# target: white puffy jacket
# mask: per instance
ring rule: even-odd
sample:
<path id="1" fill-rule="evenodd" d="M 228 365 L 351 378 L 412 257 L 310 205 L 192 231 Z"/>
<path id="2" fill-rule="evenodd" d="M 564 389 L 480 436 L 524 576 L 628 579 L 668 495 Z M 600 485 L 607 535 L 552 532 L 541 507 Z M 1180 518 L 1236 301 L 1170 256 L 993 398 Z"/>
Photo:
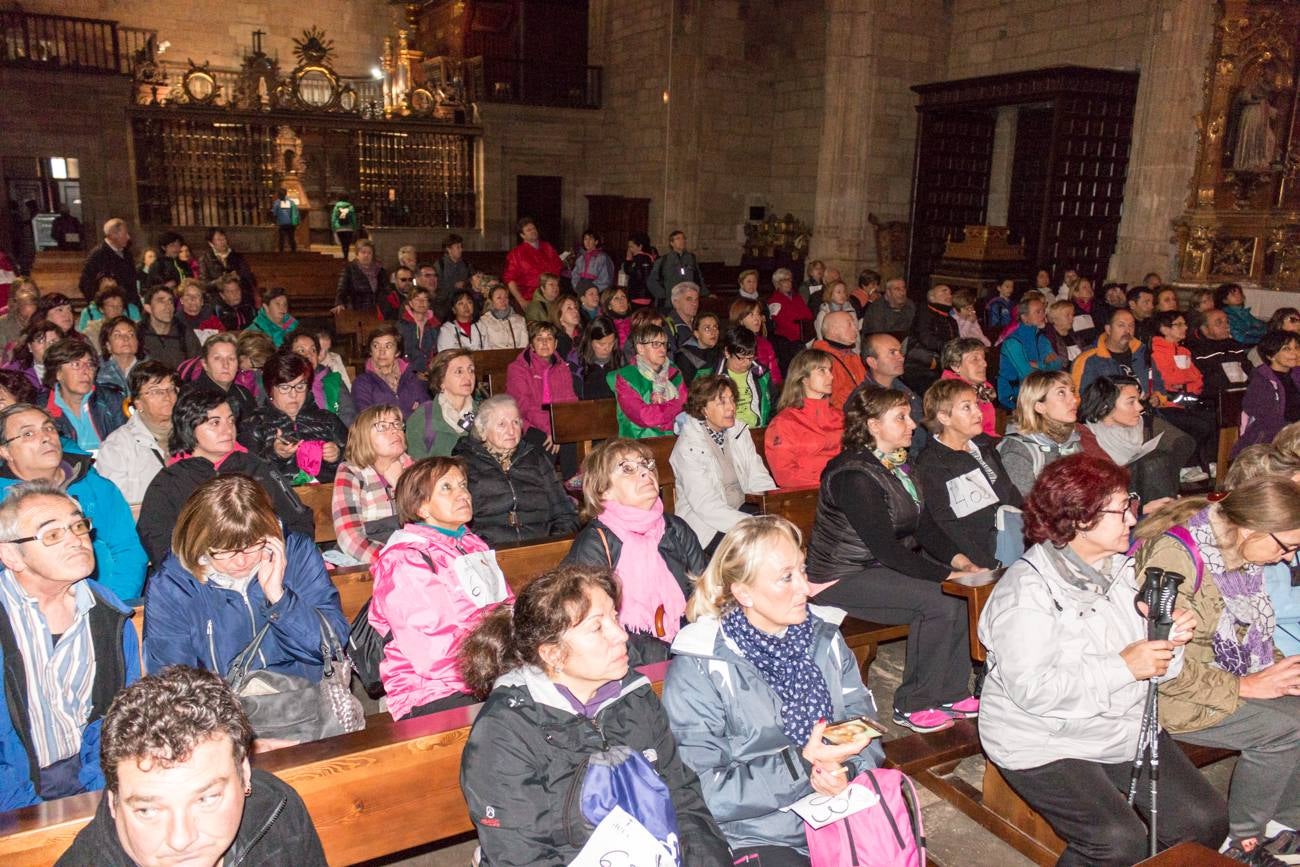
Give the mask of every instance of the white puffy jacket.
<path id="1" fill-rule="evenodd" d="M 669 458 L 675 478 L 675 500 L 674 513 L 686 521 L 695 533 L 702 547 L 707 546 L 718 532 L 724 533 L 745 517 L 746 513 L 728 506 L 724 497 L 721 471 L 711 439 L 702 421 L 682 413 L 676 421 L 678 439 Z M 725 455 L 731 459 L 738 482 L 746 494 L 763 493 L 777 487 L 762 460 L 757 455 L 748 426 L 737 421 L 726 433 Z"/>

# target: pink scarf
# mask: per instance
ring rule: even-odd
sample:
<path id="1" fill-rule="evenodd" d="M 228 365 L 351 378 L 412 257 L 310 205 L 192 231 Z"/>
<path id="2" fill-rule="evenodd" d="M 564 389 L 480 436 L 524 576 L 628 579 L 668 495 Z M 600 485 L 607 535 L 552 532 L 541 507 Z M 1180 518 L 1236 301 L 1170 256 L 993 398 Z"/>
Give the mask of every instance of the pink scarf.
<path id="1" fill-rule="evenodd" d="M 324 441 L 316 440 L 302 440 L 295 454 L 297 466 L 308 475 L 314 478 L 320 474 L 323 458 L 323 449 Z"/>
<path id="2" fill-rule="evenodd" d="M 622 591 L 620 621 L 627 628 L 656 636 L 670 642 L 679 629 L 686 603 L 682 590 L 658 550 L 665 528 L 662 500 L 657 499 L 651 508 L 646 510 L 621 504 L 611 499 L 605 499 L 599 519 L 623 542 L 616 571 Z M 663 625 L 657 629 L 657 621 Z"/>

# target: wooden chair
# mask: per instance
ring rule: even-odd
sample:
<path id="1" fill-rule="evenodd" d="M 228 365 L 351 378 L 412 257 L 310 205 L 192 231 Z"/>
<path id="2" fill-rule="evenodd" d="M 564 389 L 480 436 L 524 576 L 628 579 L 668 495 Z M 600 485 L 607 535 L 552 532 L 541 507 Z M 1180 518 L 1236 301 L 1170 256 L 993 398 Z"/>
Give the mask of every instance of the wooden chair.
<path id="1" fill-rule="evenodd" d="M 1216 405 L 1218 426 L 1218 441 L 1215 482 L 1217 487 L 1221 487 L 1225 478 L 1229 466 L 1231 453 L 1239 438 L 1242 415 L 1242 404 L 1245 388 L 1225 390 L 1221 393 Z"/>
<path id="2" fill-rule="evenodd" d="M 315 522 L 315 530 L 314 539 L 318 545 L 335 543 L 337 536 L 332 515 L 332 484 L 298 485 L 292 489 L 303 503 L 312 511 Z"/>
<path id="3" fill-rule="evenodd" d="M 364 354 L 362 344 L 368 331 L 379 323 L 374 314 L 366 311 L 343 310 L 333 313 L 335 335 L 341 340 L 345 342 L 346 349 L 351 359 L 360 359 Z"/>

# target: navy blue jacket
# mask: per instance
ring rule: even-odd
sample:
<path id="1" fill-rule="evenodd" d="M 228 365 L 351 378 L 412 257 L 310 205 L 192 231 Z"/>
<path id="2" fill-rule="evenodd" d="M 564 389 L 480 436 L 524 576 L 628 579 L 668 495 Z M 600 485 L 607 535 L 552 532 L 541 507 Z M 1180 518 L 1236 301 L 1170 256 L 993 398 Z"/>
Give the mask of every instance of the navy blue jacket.
<path id="1" fill-rule="evenodd" d="M 269 604 L 256 578 L 248 583 L 247 596 L 197 579 L 170 552 L 149 579 L 145 595 L 144 657 L 146 670 L 154 674 L 171 664 L 183 664 L 226 675 L 231 663 L 269 619 L 271 627 L 259 650 L 258 668 L 320 681 L 322 668 L 320 620 L 314 612 L 319 609 L 333 629 L 341 647 L 346 645 L 350 626 L 342 613 L 338 592 L 330 580 L 321 555 L 310 537 L 290 532 L 286 536 L 286 567 L 283 597 L 274 605 Z"/>
<path id="2" fill-rule="evenodd" d="M 102 442 L 112 433 L 127 422 L 123 404 L 126 395 L 118 386 L 107 382 L 97 382 L 88 404 L 88 411 Z M 46 410 L 59 433 L 61 439 L 77 442 L 76 429 L 56 402 L 55 389 L 50 389 L 46 394 Z"/>
<path id="3" fill-rule="evenodd" d="M 129 620 L 132 612 L 107 588 L 94 581 L 88 581 L 97 603 L 89 612 L 92 639 L 96 652 L 96 674 L 92 690 L 92 709 L 86 726 L 83 730 L 76 784 L 81 791 L 97 791 L 105 786 L 99 759 L 100 735 L 103 715 L 118 692 L 138 679 L 141 673 L 137 634 Z M 0 670 L 4 671 L 0 685 L 0 812 L 40 803 L 37 782 L 39 775 L 32 746 L 27 713 L 29 698 L 7 615 L 0 606 Z"/>

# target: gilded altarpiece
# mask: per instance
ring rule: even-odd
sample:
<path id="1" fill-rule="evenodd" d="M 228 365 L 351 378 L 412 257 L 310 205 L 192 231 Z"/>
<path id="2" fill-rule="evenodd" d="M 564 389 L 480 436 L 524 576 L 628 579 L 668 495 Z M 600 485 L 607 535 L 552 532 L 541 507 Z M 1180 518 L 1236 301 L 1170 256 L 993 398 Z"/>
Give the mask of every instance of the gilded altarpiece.
<path id="1" fill-rule="evenodd" d="M 1245 283 L 1271 289 L 1300 291 L 1300 66 L 1300 3 L 1289 0 L 1222 0 L 1213 53 L 1205 77 L 1205 104 L 1197 119 L 1199 151 L 1187 212 L 1174 223 L 1179 254 L 1179 282 L 1187 284 Z"/>

